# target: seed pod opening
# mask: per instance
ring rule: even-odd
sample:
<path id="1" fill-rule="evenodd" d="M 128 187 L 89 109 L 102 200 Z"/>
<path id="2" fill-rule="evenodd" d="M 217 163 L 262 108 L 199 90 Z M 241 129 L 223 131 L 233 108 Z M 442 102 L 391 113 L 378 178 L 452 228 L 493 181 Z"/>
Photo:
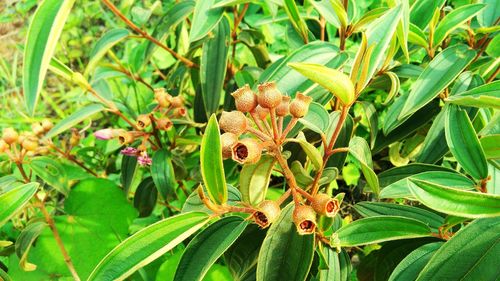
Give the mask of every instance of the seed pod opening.
<path id="1" fill-rule="evenodd" d="M 328 217 L 333 217 L 338 213 L 339 209 L 339 203 L 337 199 L 332 198 L 326 194 L 322 193 L 317 193 L 314 197 L 312 201 L 312 206 L 316 213 L 327 216 Z"/>
<path id="2" fill-rule="evenodd" d="M 261 202 L 258 207 L 256 211 L 253 213 L 252 218 L 255 222 L 257 224 L 262 228 L 266 228 L 278 218 L 281 212 L 280 206 L 274 201 L 268 200 L 264 200 L 266 201 Z"/>
<path id="3" fill-rule="evenodd" d="M 179 107 L 174 110 L 174 116 L 177 117 L 182 117 L 187 115 L 187 109 L 184 107 Z"/>
<path id="4" fill-rule="evenodd" d="M 290 104 L 289 108 L 290 112 L 291 115 L 296 118 L 300 118 L 304 117 L 307 113 L 309 108 L 310 103 L 312 102 L 312 98 L 303 94 L 299 92 L 298 92 L 295 98 Z"/>
<path id="5" fill-rule="evenodd" d="M 257 97 L 253 91 L 251 89 L 247 83 L 246 85 L 238 89 L 230 95 L 234 97 L 237 110 L 242 112 L 245 113 L 253 111 L 257 105 L 258 104 Z"/>
<path id="6" fill-rule="evenodd" d="M 169 118 L 159 118 L 161 119 L 157 119 L 156 122 L 157 129 L 164 131 L 170 130 L 173 126 L 173 124 Z"/>
<path id="7" fill-rule="evenodd" d="M 154 90 L 155 99 L 160 107 L 165 108 L 170 106 L 170 102 L 172 98 L 165 90 L 164 88 L 159 88 Z"/>
<path id="8" fill-rule="evenodd" d="M 303 205 L 295 206 L 293 214 L 293 220 L 296 226 L 298 234 L 303 235 L 311 234 L 315 232 L 316 226 L 316 214 L 314 210 L 311 206 Z"/>
<path id="9" fill-rule="evenodd" d="M 234 144 L 232 148 L 232 159 L 237 162 L 241 164 L 251 163 L 255 163 L 259 160 L 261 156 L 262 150 L 260 143 L 254 139 L 248 138 L 239 141 Z"/>
<path id="10" fill-rule="evenodd" d="M 228 112 L 224 111 L 221 116 L 219 122 L 220 127 L 223 131 L 232 133 L 236 135 L 240 135 L 246 131 L 247 127 L 247 121 L 246 117 L 242 112 L 238 111 L 234 111 Z"/>
<path id="11" fill-rule="evenodd" d="M 280 103 L 282 99 L 282 95 L 280 91 L 278 90 L 275 82 L 265 82 L 267 83 L 260 84 L 258 87 L 259 92 L 258 97 L 258 104 L 263 107 L 268 109 L 277 107 Z"/>
<path id="12" fill-rule="evenodd" d="M 149 115 L 147 114 L 141 114 L 143 115 L 139 115 L 136 122 L 137 127 L 141 130 L 143 130 L 148 127 L 151 123 L 151 120 Z"/>
<path id="13" fill-rule="evenodd" d="M 232 154 L 232 148 L 234 144 L 238 141 L 238 137 L 235 134 L 227 132 L 227 133 L 222 134 L 220 138 L 221 139 L 222 155 L 224 159 L 226 159 L 231 158 Z"/>
<path id="14" fill-rule="evenodd" d="M 134 135 L 132 133 L 122 130 L 118 135 L 118 139 L 121 145 L 129 144 L 134 141 Z"/>

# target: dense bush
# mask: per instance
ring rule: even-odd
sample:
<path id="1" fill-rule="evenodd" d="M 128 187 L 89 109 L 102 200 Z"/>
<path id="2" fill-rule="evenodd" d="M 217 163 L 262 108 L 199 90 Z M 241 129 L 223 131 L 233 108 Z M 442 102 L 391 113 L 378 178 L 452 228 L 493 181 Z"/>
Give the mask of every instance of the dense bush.
<path id="1" fill-rule="evenodd" d="M 86 1 L 64 0 L 12 0 L 1 3 L 0 32 L 1 129 L 0 158 L 0 280 L 354 280 L 498 280 L 500 247 L 500 81 L 499 39 L 500 1 L 424 0 L 350 1 L 346 0 L 264 1 L 247 0 L 149 1 Z"/>

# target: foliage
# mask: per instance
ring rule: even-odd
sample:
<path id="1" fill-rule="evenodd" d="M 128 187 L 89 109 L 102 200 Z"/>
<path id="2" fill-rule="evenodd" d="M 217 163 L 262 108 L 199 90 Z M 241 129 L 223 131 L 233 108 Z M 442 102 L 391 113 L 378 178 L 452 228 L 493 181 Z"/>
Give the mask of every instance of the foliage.
<path id="1" fill-rule="evenodd" d="M 500 118 L 499 1 L 353 0 L 256 1 L 252 0 L 113 1 L 43 0 L 15 0 L 0 2 L 0 115 L 0 280 L 492 280 L 500 276 L 497 259 L 500 249 L 500 179 L 499 126 Z"/>

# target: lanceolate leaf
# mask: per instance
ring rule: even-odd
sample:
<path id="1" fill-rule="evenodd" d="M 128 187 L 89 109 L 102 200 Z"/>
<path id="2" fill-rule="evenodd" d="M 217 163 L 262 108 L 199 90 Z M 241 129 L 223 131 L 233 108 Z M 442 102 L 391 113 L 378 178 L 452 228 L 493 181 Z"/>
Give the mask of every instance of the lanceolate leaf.
<path id="1" fill-rule="evenodd" d="M 292 281 L 302 281 L 306 278 L 313 260 L 314 250 L 314 235 L 299 235 L 292 220 L 292 214 L 294 207 L 293 202 L 283 209 L 281 214 L 277 221 L 272 224 L 262 245 L 259 255 L 257 267 L 257 281 L 279 281 L 283 280 Z"/>
<path id="2" fill-rule="evenodd" d="M 405 119 L 430 102 L 444 90 L 467 66 L 473 59 L 475 55 L 475 52 L 464 45 L 456 45 L 446 49 L 434 58 L 425 69 L 414 84 L 401 112 L 400 113 L 398 119 L 401 120 Z"/>
<path id="3" fill-rule="evenodd" d="M 159 192 L 162 199 L 166 200 L 168 195 L 173 193 L 177 184 L 175 178 L 175 174 L 171 158 L 171 154 L 168 150 L 164 149 L 158 149 L 154 154 L 152 159 L 151 172 L 152 177 L 155 185 Z"/>
<path id="4" fill-rule="evenodd" d="M 32 19 L 28 32 L 24 55 L 23 74 L 23 86 L 26 106 L 29 114 L 34 115 L 36 105 L 51 58 L 53 56 L 57 43 L 65 22 L 75 1 L 76 0 L 44 0 L 37 9 Z"/>
<path id="5" fill-rule="evenodd" d="M 267 192 L 268 184 L 269 186 L 270 177 L 275 161 L 274 157 L 264 155 L 257 163 L 253 164 L 248 164 L 244 165 L 240 173 L 239 188 L 242 194 L 242 200 L 253 205 L 257 205 L 264 200 Z"/>
<path id="6" fill-rule="evenodd" d="M 227 201 L 228 195 L 226 185 L 224 169 L 222 161 L 222 152 L 220 140 L 220 133 L 215 113 L 210 118 L 203 137 L 201 147 L 200 158 L 203 181 L 209 196 L 212 201 L 219 204 L 223 204 Z"/>
<path id="7" fill-rule="evenodd" d="M 460 217 L 473 218 L 479 218 L 500 216 L 500 196 L 489 194 L 470 191 L 466 191 L 432 183 L 427 181 L 413 179 L 409 179 L 410 183 L 410 190 L 415 198 L 422 203 L 430 208 L 440 212 Z"/>
<path id="8" fill-rule="evenodd" d="M 320 152 L 319 151 L 315 146 L 305 140 L 305 138 L 301 139 L 297 138 L 295 139 L 291 139 L 288 141 L 298 143 L 307 155 L 316 169 L 320 169 L 322 167 L 323 163 L 323 159 Z"/>
<path id="9" fill-rule="evenodd" d="M 457 95 L 450 96 L 446 101 L 459 105 L 479 107 L 490 107 L 500 109 L 500 81 L 494 81 L 494 82 L 483 85 Z"/>
<path id="10" fill-rule="evenodd" d="M 14 188 L 0 195 L 0 227 L 6 222 L 20 210 L 24 207 L 36 192 L 39 184 L 37 183 L 28 183 Z"/>
<path id="11" fill-rule="evenodd" d="M 420 281 L 429 280 L 496 280 L 500 274 L 500 267 L 498 267 L 498 254 L 500 251 L 500 218 L 477 219 L 455 234 L 452 238 L 439 248 L 421 272 L 416 280 Z"/>
<path id="12" fill-rule="evenodd" d="M 64 119 L 54 126 L 44 137 L 46 139 L 52 138 L 52 137 L 57 135 L 67 130 L 95 114 L 103 111 L 104 107 L 100 104 L 93 104 L 82 108 Z"/>
<path id="13" fill-rule="evenodd" d="M 486 159 L 485 155 L 471 122 L 465 111 L 454 105 L 449 105 L 445 120 L 445 135 L 448 146 L 453 155 L 467 173 L 477 180 L 481 180 L 486 178 L 488 174 Z"/>
<path id="14" fill-rule="evenodd" d="M 203 44 L 200 69 L 200 76 L 203 99 L 207 117 L 216 112 L 219 106 L 220 101 L 227 69 L 227 60 L 229 52 L 230 27 L 228 21 L 224 18 L 219 22 L 217 26 L 213 31 L 214 36 L 210 38 Z"/>
<path id="15" fill-rule="evenodd" d="M 222 17 L 224 9 L 222 8 L 212 8 L 217 1 L 215 0 L 208 0 L 204 1 L 196 1 L 193 17 L 191 25 L 192 27 L 189 36 L 189 41 L 193 42 L 203 38 L 214 28 Z"/>
<path id="16" fill-rule="evenodd" d="M 93 71 L 98 63 L 106 54 L 113 46 L 117 44 L 124 39 L 129 35 L 129 31 L 127 29 L 123 29 L 113 29 L 106 32 L 96 43 L 90 54 L 90 59 L 85 70 L 84 75 L 87 77 L 89 73 Z"/>
<path id="17" fill-rule="evenodd" d="M 123 280 L 140 268 L 148 264 L 176 246 L 198 230 L 209 221 L 208 215 L 204 213 L 196 213 L 186 213 L 174 216 L 151 225 L 141 230 L 125 240 L 113 249 L 97 266 L 89 277 L 87 281 L 94 280 L 104 281 L 119 280 Z"/>
<path id="18" fill-rule="evenodd" d="M 47 225 L 44 221 L 34 221 L 26 226 L 22 231 L 16 241 L 15 248 L 16 254 L 20 260 L 20 267 L 27 271 L 31 271 L 36 269 L 36 265 L 28 262 L 28 254 L 31 247 L 37 238 Z"/>
<path id="19" fill-rule="evenodd" d="M 474 16 L 482 10 L 486 5 L 482 4 L 471 4 L 467 5 L 461 6 L 447 14 L 439 23 L 435 31 L 434 36 L 433 45 L 434 47 L 439 46 L 446 36 L 452 32 L 462 24 Z"/>
<path id="20" fill-rule="evenodd" d="M 201 281 L 210 268 L 225 251 L 232 245 L 245 229 L 248 224 L 241 217 L 231 216 L 222 219 L 209 226 L 201 232 L 190 242 L 182 256 L 173 281 Z"/>
<path id="21" fill-rule="evenodd" d="M 378 196 L 380 189 L 379 182 L 376 174 L 374 173 L 372 160 L 371 153 L 368 143 L 363 138 L 355 136 L 357 137 L 352 138 L 349 144 L 349 151 L 359 162 L 361 166 L 361 169 L 365 178 L 373 192 Z"/>
<path id="22" fill-rule="evenodd" d="M 307 128 L 315 132 L 320 134 L 324 132 L 328 129 L 329 123 L 329 114 L 321 104 L 314 102 L 312 102 L 309 107 L 308 113 L 304 117 L 299 119 L 299 122 L 303 124 Z"/>
<path id="23" fill-rule="evenodd" d="M 289 63 L 287 65 L 296 70 L 306 77 L 317 83 L 328 90 L 340 100 L 343 104 L 347 105 L 351 104 L 354 100 L 354 86 L 352 82 L 349 77 L 342 72 L 322 65 L 309 63 Z"/>
<path id="24" fill-rule="evenodd" d="M 291 22 L 293 26 L 299 34 L 300 34 L 304 41 L 307 41 L 308 37 L 308 29 L 304 19 L 300 16 L 298 8 L 294 0 L 285 0 L 283 1 L 285 10 L 290 19 Z"/>
<path id="25" fill-rule="evenodd" d="M 425 266 L 435 253 L 443 244 L 442 242 L 436 242 L 423 245 L 412 252 L 403 259 L 394 270 L 390 276 L 389 281 L 398 281 L 415 280 L 419 274 Z"/>
<path id="26" fill-rule="evenodd" d="M 429 23 L 433 15 L 433 13 L 437 8 L 441 8 L 445 2 L 445 0 L 437 0 L 433 1 L 427 0 L 418 0 L 411 6 L 410 17 L 410 21 L 421 29 L 425 29 Z"/>
<path id="27" fill-rule="evenodd" d="M 345 247 L 350 247 L 378 243 L 386 241 L 430 236 L 431 232 L 430 228 L 424 223 L 414 219 L 395 216 L 381 216 L 377 217 L 371 217 L 358 220 L 351 223 L 340 228 L 336 233 L 340 242 L 340 246 Z"/>
<path id="28" fill-rule="evenodd" d="M 350 280 L 352 267 L 350 258 L 346 251 L 342 250 L 339 254 L 336 250 L 326 246 L 322 248 L 327 268 L 319 270 L 319 281 L 346 281 Z"/>

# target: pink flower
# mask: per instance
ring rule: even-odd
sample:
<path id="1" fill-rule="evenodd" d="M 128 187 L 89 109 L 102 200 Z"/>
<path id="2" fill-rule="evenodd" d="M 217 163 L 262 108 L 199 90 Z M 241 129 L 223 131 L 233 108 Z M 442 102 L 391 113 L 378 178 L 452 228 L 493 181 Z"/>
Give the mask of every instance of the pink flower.
<path id="1" fill-rule="evenodd" d="M 114 138 L 116 134 L 114 129 L 106 128 L 108 129 L 102 129 L 95 132 L 94 131 L 94 135 L 97 139 L 104 140 L 108 140 Z"/>
<path id="2" fill-rule="evenodd" d="M 121 154 L 129 156 L 137 156 L 139 151 L 135 148 L 133 147 L 126 147 L 125 149 L 121 150 Z"/>
<path id="3" fill-rule="evenodd" d="M 143 151 L 145 152 L 141 152 L 137 159 L 139 164 L 139 165 L 144 166 L 153 164 L 152 163 L 152 159 L 148 156 L 147 152 Z"/>

